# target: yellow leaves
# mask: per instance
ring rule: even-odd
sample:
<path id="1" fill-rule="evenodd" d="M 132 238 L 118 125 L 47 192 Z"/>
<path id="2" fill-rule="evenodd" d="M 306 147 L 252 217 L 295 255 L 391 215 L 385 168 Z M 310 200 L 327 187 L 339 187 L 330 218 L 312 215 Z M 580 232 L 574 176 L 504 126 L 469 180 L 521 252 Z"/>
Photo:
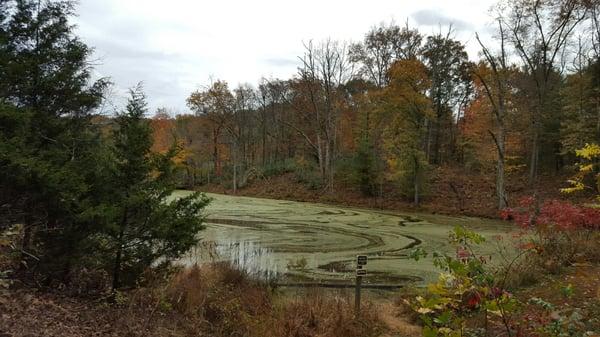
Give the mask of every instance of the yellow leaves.
<path id="1" fill-rule="evenodd" d="M 583 149 L 577 150 L 576 151 L 576 155 L 579 157 L 589 160 L 600 157 L 600 146 L 596 144 L 586 144 Z"/>
<path id="2" fill-rule="evenodd" d="M 562 193 L 568 194 L 576 192 L 581 191 L 585 188 L 585 186 L 582 182 L 574 180 L 568 180 L 568 182 L 573 186 L 565 188 L 561 188 L 560 191 Z"/>
<path id="3" fill-rule="evenodd" d="M 190 151 L 187 149 L 182 147 L 180 151 L 179 150 L 177 154 L 174 158 L 173 156 L 173 162 L 177 165 L 182 165 L 186 162 L 187 158 L 191 155 Z"/>
<path id="4" fill-rule="evenodd" d="M 586 164 L 588 165 L 584 165 L 580 166 L 579 171 L 585 173 L 593 171 L 593 164 Z"/>
<path id="5" fill-rule="evenodd" d="M 451 329 L 447 327 L 441 327 L 443 328 L 439 328 L 438 331 L 440 333 L 444 336 L 452 336 L 451 334 L 456 332 Z"/>
<path id="6" fill-rule="evenodd" d="M 389 70 L 390 84 L 384 91 L 382 98 L 392 110 L 401 110 L 403 115 L 402 119 L 420 119 L 424 117 L 430 117 L 433 113 L 430 108 L 430 101 L 426 94 L 427 90 L 430 89 L 431 84 L 428 78 L 427 69 L 423 63 L 417 60 L 402 60 L 394 63 Z"/>
<path id="7" fill-rule="evenodd" d="M 447 293 L 445 292 L 447 292 L 443 283 L 438 282 L 438 283 L 427 284 L 427 289 L 429 293 L 437 295 L 442 295 Z"/>
<path id="8" fill-rule="evenodd" d="M 579 164 L 579 171 L 577 175 L 572 179 L 567 181 L 571 186 L 566 188 L 562 188 L 560 191 L 567 194 L 576 192 L 584 190 L 586 187 L 583 182 L 585 176 L 595 171 L 596 165 L 592 162 L 593 163 L 588 163 Z M 579 157 L 588 161 L 593 161 L 596 159 L 600 158 L 600 146 L 596 144 L 586 144 L 582 149 L 576 150 L 576 155 Z M 596 175 L 596 180 L 600 187 L 600 175 Z M 600 196 L 598 196 L 599 201 L 600 200 Z"/>

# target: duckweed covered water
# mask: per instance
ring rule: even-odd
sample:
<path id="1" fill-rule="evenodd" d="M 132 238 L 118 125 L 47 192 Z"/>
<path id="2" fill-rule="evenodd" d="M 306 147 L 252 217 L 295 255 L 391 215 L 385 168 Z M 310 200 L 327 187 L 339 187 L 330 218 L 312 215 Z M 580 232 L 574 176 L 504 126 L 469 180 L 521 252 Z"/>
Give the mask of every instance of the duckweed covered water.
<path id="1" fill-rule="evenodd" d="M 408 256 L 413 248 L 420 247 L 427 251 L 443 251 L 451 253 L 456 249 L 447 243 L 448 233 L 455 225 L 463 225 L 477 231 L 490 240 L 480 248 L 483 253 L 493 255 L 497 250 L 497 244 L 491 237 L 507 234 L 512 228 L 509 224 L 495 220 L 422 214 L 398 214 L 373 210 L 341 207 L 311 203 L 211 194 L 207 194 L 214 199 L 207 209 L 207 228 L 201 233 L 202 241 L 183 261 L 188 264 L 228 260 L 257 277 L 277 280 L 281 282 L 336 282 L 347 283 L 354 279 L 355 257 L 360 254 L 368 255 L 368 276 L 364 283 L 402 284 L 408 282 L 420 283 L 434 279 L 439 273 L 429 258 L 415 261 Z M 176 195 L 184 195 L 187 191 L 179 191 Z"/>

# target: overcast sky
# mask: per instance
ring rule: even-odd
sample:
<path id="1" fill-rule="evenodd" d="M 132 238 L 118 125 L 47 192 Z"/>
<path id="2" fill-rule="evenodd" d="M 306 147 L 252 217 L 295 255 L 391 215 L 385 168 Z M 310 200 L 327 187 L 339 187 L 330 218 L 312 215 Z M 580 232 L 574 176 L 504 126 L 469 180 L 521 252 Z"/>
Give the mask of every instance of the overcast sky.
<path id="1" fill-rule="evenodd" d="M 466 43 L 471 59 L 477 58 L 478 49 L 475 39 L 475 31 L 488 38 L 491 30 L 489 11 L 495 0 L 369 0 L 308 0 L 296 1 L 272 0 L 220 0 L 216 1 L 180 0 L 80 0 L 76 22 L 79 36 L 94 49 L 97 76 L 110 77 L 115 85 L 112 100 L 117 106 L 125 96 L 126 89 L 142 81 L 148 96 L 151 115 L 159 107 L 166 107 L 177 113 L 188 112 L 184 101 L 192 91 L 210 82 L 210 78 L 227 80 L 232 88 L 239 83 L 256 84 L 260 78 L 288 78 L 295 73 L 298 65 L 297 57 L 303 53 L 302 41 L 331 38 L 346 41 L 360 41 L 372 26 L 393 20 L 400 24 L 408 23 L 425 34 L 435 33 L 452 23 L 456 31 L 456 37 Z"/>

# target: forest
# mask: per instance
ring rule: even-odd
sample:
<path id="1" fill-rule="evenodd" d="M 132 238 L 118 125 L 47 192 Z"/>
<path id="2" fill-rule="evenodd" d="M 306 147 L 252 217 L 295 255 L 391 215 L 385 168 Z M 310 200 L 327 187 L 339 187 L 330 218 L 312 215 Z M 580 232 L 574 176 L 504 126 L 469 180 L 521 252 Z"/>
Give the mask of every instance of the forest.
<path id="1" fill-rule="evenodd" d="M 501 0 L 489 10 L 491 39 L 473 32 L 479 53 L 471 57 L 451 24 L 430 34 L 408 23 L 389 21 L 373 25 L 360 40 L 301 40 L 296 73 L 287 78 L 262 77 L 256 84 L 233 84 L 215 77 L 188 93 L 185 113 L 175 113 L 168 105 L 151 112 L 142 82 L 128 90 L 125 105 L 106 110 L 115 83 L 94 71 L 94 49 L 76 34 L 77 2 L 66 0 L 0 0 L 0 337 L 9 336 L 399 336 L 597 336 L 600 332 L 600 164 L 600 0 Z M 370 257 L 365 286 L 389 290 L 367 291 L 360 311 L 345 288 L 356 279 L 354 258 L 360 253 Z M 288 287 L 309 284 L 298 291 Z"/>
<path id="2" fill-rule="evenodd" d="M 298 73 L 290 79 L 260 79 L 258 86 L 243 83 L 235 87 L 218 79 L 188 95 L 189 114 L 174 115 L 166 108 L 159 108 L 151 118 L 155 141 L 153 151 L 165 152 L 176 142 L 183 150 L 178 159 L 184 169 L 179 178 L 182 187 L 191 188 L 207 184 L 220 184 L 235 193 L 253 181 L 295 171 L 296 180 L 319 192 L 332 192 L 344 187 L 359 191 L 365 196 L 386 198 L 387 192 L 418 204 L 436 187 L 431 185 L 432 172 L 441 167 L 459 168 L 475 175 L 494 176 L 496 209 L 500 210 L 517 202 L 507 191 L 508 175 L 520 178 L 519 184 L 534 188 L 540 184 L 540 176 L 572 174 L 578 161 L 576 151 L 588 144 L 598 143 L 600 135 L 599 66 L 599 35 L 598 14 L 592 5 L 589 10 L 577 2 L 555 3 L 536 2 L 532 4 L 514 4 L 498 10 L 493 44 L 478 40 L 481 49 L 479 61 L 469 59 L 463 42 L 455 40 L 452 28 L 433 35 L 423 35 L 418 29 L 390 22 L 373 27 L 360 42 L 348 43 L 331 39 L 305 42 L 303 55 L 298 55 Z M 395 186 L 391 191 L 382 187 Z"/>

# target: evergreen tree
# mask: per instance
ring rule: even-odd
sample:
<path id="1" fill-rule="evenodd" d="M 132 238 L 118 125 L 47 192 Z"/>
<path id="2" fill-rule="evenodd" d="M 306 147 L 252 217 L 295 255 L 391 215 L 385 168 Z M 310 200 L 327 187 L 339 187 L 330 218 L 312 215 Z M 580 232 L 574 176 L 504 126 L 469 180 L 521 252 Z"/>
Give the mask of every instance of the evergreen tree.
<path id="1" fill-rule="evenodd" d="M 126 112 L 118 115 L 114 141 L 106 141 L 91 121 L 101 103 L 103 92 L 109 83 L 104 79 L 92 83 L 89 63 L 90 49 L 75 36 L 68 20 L 73 13 L 73 3 L 69 1 L 0 0 L 0 181 L 1 227 L 23 224 L 21 249 L 27 265 L 36 262 L 43 275 L 64 280 L 74 268 L 82 266 L 89 268 L 106 268 L 113 276 L 115 289 L 121 284 L 121 275 L 127 275 L 126 283 L 133 282 L 141 271 L 159 259 L 163 262 L 179 256 L 197 242 L 196 234 L 202 227 L 201 211 L 209 200 L 196 194 L 169 201 L 173 191 L 173 157 L 178 153 L 175 147 L 165 155 L 151 154 L 151 128 L 143 117 L 145 106 L 143 96 L 138 90 L 133 93 Z"/>
<path id="2" fill-rule="evenodd" d="M 104 228 L 93 240 L 102 245 L 103 251 L 107 253 L 105 262 L 113 277 L 113 290 L 124 284 L 132 284 L 140 273 L 157 261 L 167 262 L 171 259 L 179 257 L 198 242 L 197 233 L 204 228 L 201 213 L 210 200 L 197 192 L 181 198 L 171 199 L 175 186 L 173 159 L 180 150 L 176 147 L 163 154 L 150 152 L 153 142 L 151 124 L 144 117 L 146 106 L 144 95 L 139 87 L 132 91 L 125 111 L 117 115 L 117 128 L 113 134 L 113 143 L 111 147 L 110 173 L 104 189 L 104 206 L 99 208 L 104 217 Z"/>
<path id="3" fill-rule="evenodd" d="M 378 173 L 378 168 L 377 166 L 378 162 L 374 148 L 370 139 L 367 135 L 364 135 L 359 138 L 357 149 L 353 159 L 353 181 L 357 184 L 364 195 L 371 196 L 374 194 L 376 188 L 376 184 Z"/>
<path id="4" fill-rule="evenodd" d="M 89 227 L 80 217 L 89 205 L 91 187 L 98 172 L 95 165 L 100 139 L 89 121 L 93 112 L 101 103 L 103 91 L 109 83 L 103 79 L 92 83 L 89 63 L 90 49 L 75 36 L 68 19 L 73 13 L 73 3 L 69 1 L 4 0 L 0 2 L 0 144 L 0 197 L 4 212 L 14 216 L 4 218 L 4 225 L 23 224 L 23 237 L 21 249 L 25 256 L 37 256 L 41 264 L 65 275 L 78 251 L 77 244 L 89 234 Z"/>

